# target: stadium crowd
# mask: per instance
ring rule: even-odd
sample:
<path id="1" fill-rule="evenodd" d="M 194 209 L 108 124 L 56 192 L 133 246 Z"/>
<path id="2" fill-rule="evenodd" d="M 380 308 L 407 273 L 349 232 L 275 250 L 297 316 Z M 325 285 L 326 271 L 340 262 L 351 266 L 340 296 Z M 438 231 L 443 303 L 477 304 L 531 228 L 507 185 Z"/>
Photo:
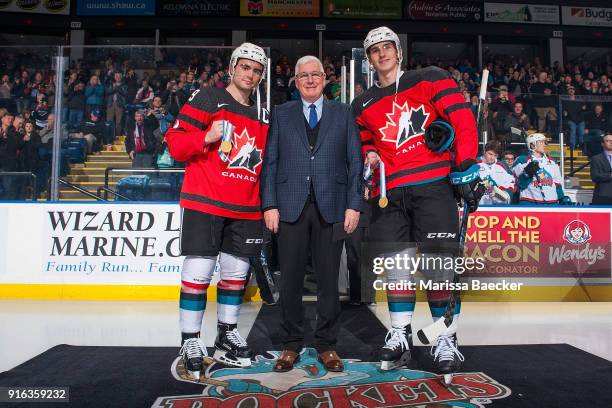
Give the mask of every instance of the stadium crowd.
<path id="1" fill-rule="evenodd" d="M 63 126 L 62 141 L 69 138 L 82 138 L 87 142 L 86 153 L 90 155 L 111 147 L 117 135 L 126 135 L 126 149 L 135 167 L 153 167 L 165 152 L 164 133 L 193 91 L 201 87 L 225 87 L 229 81 L 228 62 L 222 54 L 194 52 L 180 58 L 170 55 L 164 55 L 172 64 L 152 64 L 150 69 L 136 68 L 138 61 L 99 54 L 95 58 L 72 61 L 64 73 L 61 120 Z M 586 61 L 546 66 L 537 58 L 532 61 L 517 59 L 492 59 L 485 64 L 490 73 L 481 131 L 486 129 L 488 140 L 500 141 L 501 150 L 517 154 L 524 151 L 525 135 L 537 131 L 556 141 L 560 130 L 564 130 L 567 144 L 572 148 L 582 148 L 582 154 L 593 156 L 601 151 L 601 138 L 612 130 L 612 58 L 609 54 L 606 59 L 597 64 Z M 0 171 L 30 171 L 45 179 L 48 175 L 50 153 L 53 141 L 53 115 L 56 93 L 55 74 L 49 61 L 31 52 L 0 48 Z M 409 70 L 436 64 L 448 70 L 476 114 L 480 81 L 480 71 L 467 59 L 451 62 L 409 59 L 404 68 Z M 282 55 L 273 64 L 271 79 L 271 104 L 275 105 L 299 97 L 293 77 L 294 62 Z M 342 91 L 341 58 L 326 57 L 323 62 L 326 75 L 325 94 L 327 98 L 340 100 Z M 362 93 L 366 83 L 365 76 L 357 81 L 355 95 Z M 42 190 L 47 183 L 39 182 Z M 15 186 L 8 188 L 14 193 Z"/>

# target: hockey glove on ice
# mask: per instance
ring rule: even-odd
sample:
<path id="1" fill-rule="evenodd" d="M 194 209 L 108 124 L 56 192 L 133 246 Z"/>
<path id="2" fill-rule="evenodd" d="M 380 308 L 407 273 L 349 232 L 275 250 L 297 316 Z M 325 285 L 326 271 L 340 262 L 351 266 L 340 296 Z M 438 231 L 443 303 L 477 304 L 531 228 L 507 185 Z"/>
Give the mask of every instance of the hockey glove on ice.
<path id="1" fill-rule="evenodd" d="M 573 203 L 569 196 L 564 196 L 558 200 L 559 204 L 562 205 L 573 205 Z"/>
<path id="2" fill-rule="evenodd" d="M 532 161 L 524 168 L 524 172 L 528 175 L 526 176 L 532 177 L 537 174 L 537 173 L 540 168 L 539 163 L 536 161 Z"/>
<path id="3" fill-rule="evenodd" d="M 480 168 L 474 159 L 469 159 L 462 162 L 458 167 L 451 169 L 451 173 L 450 176 L 456 198 L 459 203 L 462 198 L 467 203 L 469 212 L 474 212 L 478 208 L 478 204 L 485 191 L 485 187 L 481 181 L 479 173 Z"/>
<path id="4" fill-rule="evenodd" d="M 454 140 L 454 131 L 451 125 L 445 121 L 437 120 L 434 121 L 426 128 L 424 138 L 426 146 L 432 151 L 437 153 L 441 153 L 447 150 L 452 144 Z"/>

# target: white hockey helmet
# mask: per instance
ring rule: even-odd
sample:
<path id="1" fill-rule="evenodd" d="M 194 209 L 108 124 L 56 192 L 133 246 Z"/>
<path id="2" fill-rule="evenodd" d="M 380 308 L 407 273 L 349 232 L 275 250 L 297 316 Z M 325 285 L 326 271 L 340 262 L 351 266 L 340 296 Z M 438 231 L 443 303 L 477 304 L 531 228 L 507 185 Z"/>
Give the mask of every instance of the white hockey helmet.
<path id="1" fill-rule="evenodd" d="M 400 66 L 403 60 L 403 55 L 400 41 L 398 35 L 394 31 L 389 28 L 385 26 L 382 26 L 371 30 L 367 35 L 364 41 L 364 48 L 366 52 L 366 56 L 369 62 L 368 49 L 373 45 L 385 41 L 390 41 L 394 42 L 397 52 Z"/>
<path id="2" fill-rule="evenodd" d="M 245 42 L 238 47 L 233 51 L 231 55 L 230 64 L 231 73 L 232 75 L 239 59 L 247 59 L 261 64 L 263 68 L 262 80 L 265 78 L 267 70 L 267 57 L 263 49 L 256 45 L 251 43 Z"/>
<path id="3" fill-rule="evenodd" d="M 526 137 L 526 143 L 529 150 L 531 151 L 535 150 L 536 144 L 539 141 L 546 141 L 546 137 L 544 134 L 540 133 L 532 133 Z"/>

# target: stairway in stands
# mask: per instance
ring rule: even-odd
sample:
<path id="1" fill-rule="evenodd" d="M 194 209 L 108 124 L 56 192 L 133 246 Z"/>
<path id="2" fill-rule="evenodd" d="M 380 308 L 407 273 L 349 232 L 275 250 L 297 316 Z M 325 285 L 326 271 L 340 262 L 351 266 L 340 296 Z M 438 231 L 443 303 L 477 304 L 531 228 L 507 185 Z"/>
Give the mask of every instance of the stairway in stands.
<path id="1" fill-rule="evenodd" d="M 584 189 L 593 189 L 594 185 L 590 177 L 590 167 L 589 165 L 575 174 L 574 177 L 579 177 L 579 188 Z M 581 149 L 574 149 L 574 159 L 573 164 L 575 170 L 589 161 L 588 157 L 583 154 Z M 569 147 L 565 147 L 565 167 L 564 171 L 567 176 L 570 172 L 570 151 Z M 559 163 L 559 146 L 550 144 L 548 148 L 551 156 Z"/>
<path id="2" fill-rule="evenodd" d="M 84 164 L 79 164 L 71 165 L 70 173 L 64 179 L 84 189 L 96 194 L 98 187 L 104 186 L 105 170 L 110 167 L 117 168 L 131 168 L 132 165 L 129 157 L 126 153 L 124 144 L 125 136 L 119 136 L 112 147 L 111 151 L 102 151 L 98 154 L 88 155 Z M 96 200 L 66 186 L 60 184 L 60 201 L 96 201 Z M 116 181 L 110 181 L 108 187 L 114 190 L 117 183 Z"/>

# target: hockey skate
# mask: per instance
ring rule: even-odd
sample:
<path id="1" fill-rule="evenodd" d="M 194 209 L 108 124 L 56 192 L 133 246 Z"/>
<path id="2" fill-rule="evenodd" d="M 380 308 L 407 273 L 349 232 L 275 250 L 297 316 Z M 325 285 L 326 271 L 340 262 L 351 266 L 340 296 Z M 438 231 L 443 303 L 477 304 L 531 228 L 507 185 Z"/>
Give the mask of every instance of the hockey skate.
<path id="1" fill-rule="evenodd" d="M 236 324 L 232 324 L 218 323 L 218 334 L 214 344 L 216 349 L 213 358 L 219 362 L 231 366 L 244 368 L 251 366 L 251 358 L 253 354 L 247 343 L 241 336 L 238 331 Z"/>
<path id="2" fill-rule="evenodd" d="M 204 358 L 207 357 L 207 350 L 202 340 L 198 337 L 191 337 L 185 339 L 179 353 L 181 357 L 184 368 L 195 381 L 199 381 L 201 372 L 204 366 Z"/>
<path id="3" fill-rule="evenodd" d="M 387 334 L 385 339 L 385 343 L 380 352 L 380 369 L 383 371 L 388 371 L 407 365 L 411 359 L 411 352 L 413 345 L 412 339 L 411 326 L 407 324 L 407 326 L 399 328 L 392 327 Z"/>
<path id="4" fill-rule="evenodd" d="M 452 381 L 452 377 L 453 373 L 457 372 L 465 358 L 464 357 L 457 347 L 457 338 L 455 333 L 451 335 L 439 335 L 436 347 L 432 346 L 431 351 L 434 361 L 434 365 L 437 372 L 443 375 L 444 382 L 446 385 L 450 385 Z"/>

